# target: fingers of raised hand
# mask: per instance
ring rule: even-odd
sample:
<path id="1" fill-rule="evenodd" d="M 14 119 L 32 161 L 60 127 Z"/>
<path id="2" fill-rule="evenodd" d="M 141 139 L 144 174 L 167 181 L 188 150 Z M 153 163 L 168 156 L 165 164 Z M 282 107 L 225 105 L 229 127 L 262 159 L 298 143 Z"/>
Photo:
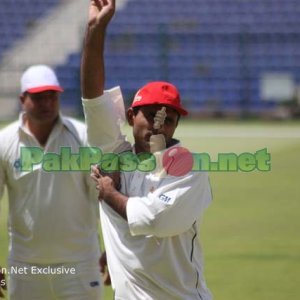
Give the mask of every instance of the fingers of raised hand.
<path id="1" fill-rule="evenodd" d="M 96 6 L 100 11 L 103 5 L 103 1 L 99 0 L 92 0 L 92 4 Z"/>

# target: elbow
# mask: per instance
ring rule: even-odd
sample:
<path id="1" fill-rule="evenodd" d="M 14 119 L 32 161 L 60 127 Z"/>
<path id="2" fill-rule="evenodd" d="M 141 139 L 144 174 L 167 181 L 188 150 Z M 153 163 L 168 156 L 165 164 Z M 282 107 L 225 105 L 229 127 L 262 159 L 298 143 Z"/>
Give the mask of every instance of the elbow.
<path id="1" fill-rule="evenodd" d="M 140 223 L 135 223 L 129 224 L 131 233 L 134 236 L 141 235 L 150 236 L 154 236 L 160 238 L 162 238 L 174 236 L 180 234 L 180 233 L 185 231 L 185 229 L 179 228 L 177 227 L 179 226 L 174 226 L 173 222 L 170 222 L 170 224 L 165 225 L 163 221 L 162 223 L 160 219 L 153 218 L 155 219 L 149 219 L 144 221 Z"/>

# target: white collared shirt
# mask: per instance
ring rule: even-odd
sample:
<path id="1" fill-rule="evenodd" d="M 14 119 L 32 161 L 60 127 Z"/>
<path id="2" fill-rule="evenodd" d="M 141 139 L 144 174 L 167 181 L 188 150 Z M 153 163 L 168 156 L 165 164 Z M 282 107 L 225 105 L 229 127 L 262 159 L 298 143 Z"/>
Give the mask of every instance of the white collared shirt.
<path id="1" fill-rule="evenodd" d="M 198 299 L 207 300 L 211 299 L 210 293 L 206 286 L 203 274 L 202 252 L 199 242 L 199 223 L 203 211 L 211 201 L 211 191 L 207 173 L 191 172 L 185 176 L 179 177 L 167 176 L 162 178 L 154 172 L 144 172 L 121 172 L 122 193 L 129 196 L 127 204 L 127 221 L 103 202 L 100 209 L 102 228 L 112 283 L 115 290 L 115 299 L 123 300 L 160 299 L 168 300 L 175 299 Z M 83 99 L 83 103 L 88 131 L 88 140 L 90 145 L 99 147 L 105 151 L 120 153 L 129 149 L 129 144 L 120 130 L 120 125 L 124 120 L 124 107 L 122 97 L 118 87 L 106 92 L 102 97 L 89 100 Z"/>
<path id="2" fill-rule="evenodd" d="M 23 113 L 18 120 L 0 131 L 0 198 L 2 197 L 5 184 L 8 191 L 9 207 L 8 228 L 10 241 L 9 254 L 10 259 L 22 262 L 48 264 L 53 263 L 81 261 L 97 258 L 100 254 L 97 229 L 98 217 L 98 201 L 94 190 L 95 188 L 89 176 L 89 172 L 48 172 L 44 171 L 41 164 L 36 165 L 32 172 L 25 172 L 20 169 L 20 147 L 41 147 L 36 139 L 26 128 L 23 121 Z M 80 147 L 86 143 L 86 128 L 81 122 L 66 117 L 60 116 L 43 149 L 45 153 L 59 153 L 62 146 L 69 147 L 76 153 Z"/>

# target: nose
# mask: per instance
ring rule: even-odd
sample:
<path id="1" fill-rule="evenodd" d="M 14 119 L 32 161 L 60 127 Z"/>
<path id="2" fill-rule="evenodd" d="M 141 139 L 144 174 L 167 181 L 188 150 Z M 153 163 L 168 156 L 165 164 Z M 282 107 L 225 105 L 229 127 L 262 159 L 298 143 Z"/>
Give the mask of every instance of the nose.
<path id="1" fill-rule="evenodd" d="M 51 95 L 44 95 L 40 102 L 42 104 L 40 105 L 47 106 L 51 106 L 53 105 L 55 101 L 55 97 L 54 97 Z"/>

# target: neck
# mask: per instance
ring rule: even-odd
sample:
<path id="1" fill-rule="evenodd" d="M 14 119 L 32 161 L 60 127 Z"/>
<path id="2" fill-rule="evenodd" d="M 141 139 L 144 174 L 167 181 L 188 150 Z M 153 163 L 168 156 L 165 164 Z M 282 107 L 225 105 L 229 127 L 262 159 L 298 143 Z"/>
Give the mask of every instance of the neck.
<path id="1" fill-rule="evenodd" d="M 33 120 L 27 119 L 27 117 L 24 123 L 25 127 L 29 130 L 42 146 L 43 146 L 46 144 L 52 130 L 57 120 L 57 119 L 51 122 L 36 122 Z"/>

